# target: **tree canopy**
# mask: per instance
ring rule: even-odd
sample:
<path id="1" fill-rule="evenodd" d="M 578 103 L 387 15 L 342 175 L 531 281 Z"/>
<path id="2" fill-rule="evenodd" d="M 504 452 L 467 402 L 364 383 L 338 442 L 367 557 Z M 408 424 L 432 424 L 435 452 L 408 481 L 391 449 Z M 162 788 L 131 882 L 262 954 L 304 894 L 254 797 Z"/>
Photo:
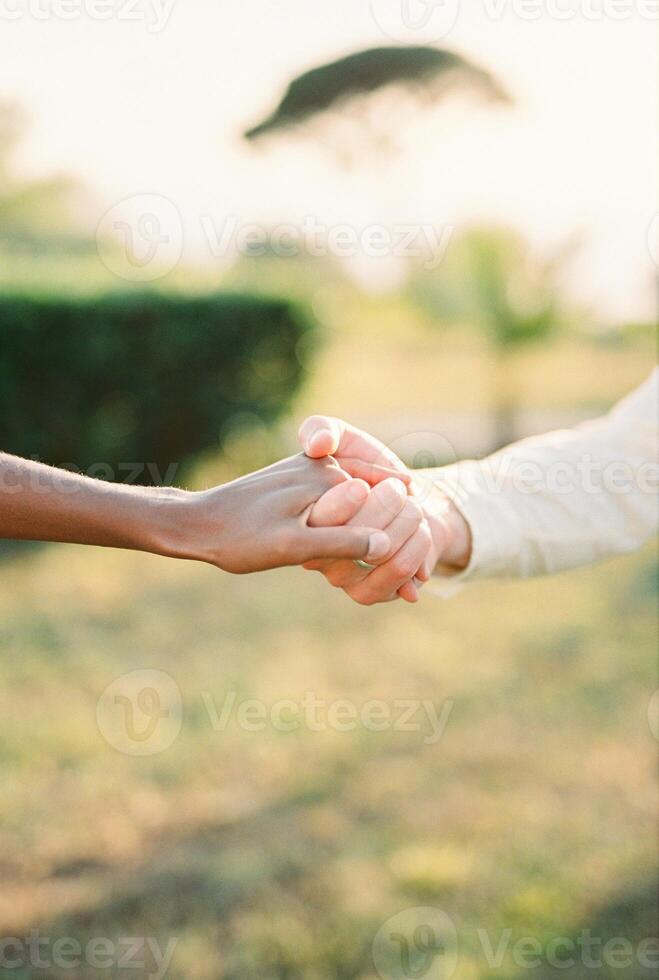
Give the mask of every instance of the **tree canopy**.
<path id="1" fill-rule="evenodd" d="M 446 85 L 437 86 L 438 81 L 444 83 L 450 80 L 464 88 L 475 88 L 488 98 L 495 101 L 509 101 L 507 94 L 492 75 L 456 53 L 447 50 L 421 46 L 389 46 L 364 50 L 308 71 L 292 80 L 285 94 L 272 114 L 244 133 L 245 138 L 251 141 L 305 122 L 330 109 L 337 108 L 357 97 L 371 94 L 392 85 L 403 86 L 422 95 L 424 99 L 439 100 L 446 91 Z"/>

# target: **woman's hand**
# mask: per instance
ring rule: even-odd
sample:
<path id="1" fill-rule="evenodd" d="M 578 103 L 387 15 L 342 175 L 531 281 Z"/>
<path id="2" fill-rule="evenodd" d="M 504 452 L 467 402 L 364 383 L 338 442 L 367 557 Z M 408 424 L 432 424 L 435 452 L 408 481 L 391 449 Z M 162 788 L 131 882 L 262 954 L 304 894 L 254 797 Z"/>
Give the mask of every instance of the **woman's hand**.
<path id="1" fill-rule="evenodd" d="M 222 486 L 198 493 L 171 488 L 148 488 L 108 483 L 0 453 L 0 537 L 39 541 L 66 542 L 138 550 L 172 557 L 205 561 L 231 572 L 242 573 L 296 564 L 315 558 L 380 560 L 390 549 L 390 539 L 376 526 L 309 528 L 307 521 L 317 500 L 324 497 L 319 513 L 331 514 L 338 526 L 359 510 L 370 491 L 366 482 L 350 478 L 333 459 L 311 460 L 301 454 Z"/>
<path id="2" fill-rule="evenodd" d="M 342 525 L 346 516 L 358 509 L 369 494 L 368 484 L 361 480 L 351 479 L 332 458 L 312 460 L 301 454 L 214 489 L 188 495 L 177 532 L 170 551 L 174 556 L 200 559 L 232 573 L 246 573 L 290 565 L 298 565 L 313 559 L 379 561 L 391 550 L 389 537 L 376 525 L 370 526 L 364 520 L 357 526 L 310 527 L 308 520 L 317 501 L 325 496 L 323 509 L 334 516 L 335 524 Z"/>

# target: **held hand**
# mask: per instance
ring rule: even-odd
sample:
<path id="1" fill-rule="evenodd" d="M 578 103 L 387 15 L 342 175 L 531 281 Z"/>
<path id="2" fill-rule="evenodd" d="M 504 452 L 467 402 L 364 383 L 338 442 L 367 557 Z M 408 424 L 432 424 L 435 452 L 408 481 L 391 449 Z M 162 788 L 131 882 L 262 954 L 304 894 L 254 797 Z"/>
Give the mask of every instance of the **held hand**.
<path id="1" fill-rule="evenodd" d="M 420 504 L 408 497 L 405 485 L 395 478 L 389 478 L 377 485 L 357 513 L 348 522 L 348 526 L 358 526 L 365 523 L 370 526 L 385 529 L 391 543 L 390 549 L 372 571 L 355 565 L 352 561 L 314 561 L 305 563 L 305 568 L 322 571 L 331 584 L 342 589 L 359 604 L 370 605 L 395 599 L 400 589 L 404 591 L 403 597 L 415 602 L 419 593 L 411 581 L 428 556 L 432 542 L 429 529 Z M 329 523 L 332 515 L 325 513 L 322 498 L 311 512 L 310 523 L 316 526 Z"/>
<path id="2" fill-rule="evenodd" d="M 407 468 L 397 456 L 379 440 L 367 433 L 337 418 L 326 416 L 315 415 L 307 418 L 301 425 L 298 433 L 301 445 L 306 455 L 311 458 L 318 459 L 328 455 L 333 456 L 342 468 L 353 477 L 364 479 L 372 486 L 394 475 L 408 487 L 411 483 L 411 477 Z"/>
<path id="3" fill-rule="evenodd" d="M 328 453 L 333 454 L 342 467 L 353 476 L 366 479 L 372 487 L 391 479 L 392 474 L 409 489 L 412 481 L 411 475 L 400 459 L 379 440 L 367 433 L 335 417 L 315 415 L 308 418 L 300 425 L 299 436 L 304 452 L 312 458 L 319 458 Z M 406 568 L 410 554 L 414 554 L 423 538 L 427 537 L 427 528 L 422 527 L 423 516 L 415 504 L 399 517 L 396 529 L 396 547 L 392 547 L 389 557 L 397 562 L 390 561 L 382 573 L 369 582 L 370 588 L 363 584 L 370 573 L 347 562 L 314 562 L 306 564 L 307 568 L 323 572 L 331 583 L 344 588 L 355 600 L 364 604 L 391 600 L 397 596 L 391 589 Z M 413 581 L 414 573 L 400 587 L 397 595 L 411 602 L 418 601 L 418 589 Z M 390 513 L 392 503 L 383 501 L 377 526 L 387 527 L 397 513 Z M 416 531 L 420 533 L 399 558 L 398 553 Z M 318 511 L 313 511 L 313 519 L 324 526 L 331 521 L 318 518 Z M 369 515 L 368 509 L 363 515 L 355 516 L 351 523 L 357 524 Z M 368 508 L 377 507 L 380 498 L 375 496 Z M 429 565 L 431 559 L 427 556 L 422 570 Z M 409 532 L 405 538 L 401 534 L 402 527 Z M 424 578 L 430 576 L 430 568 Z"/>
<path id="4" fill-rule="evenodd" d="M 197 558 L 234 573 L 247 573 L 283 566 L 300 564 L 313 559 L 361 559 L 370 563 L 382 559 L 391 549 L 390 538 L 377 526 L 338 526 L 311 528 L 307 522 L 315 503 L 327 493 L 324 507 L 340 525 L 368 496 L 368 486 L 359 480 L 353 480 L 330 458 L 312 460 L 301 454 L 220 487 L 188 495 L 187 513 L 182 516 L 178 533 L 179 539 L 171 552 L 181 557 Z"/>
<path id="5" fill-rule="evenodd" d="M 401 509 L 397 510 L 391 498 L 383 500 L 374 490 L 362 511 L 348 518 L 350 525 L 366 521 L 374 526 L 386 528 L 392 542 L 391 551 L 373 572 L 359 568 L 347 561 L 312 561 L 304 564 L 306 568 L 321 571 L 333 585 L 343 588 L 357 602 L 368 605 L 401 597 L 410 603 L 418 600 L 420 584 L 428 580 L 438 564 L 444 564 L 448 570 L 457 571 L 467 566 L 471 552 L 471 537 L 468 525 L 453 503 L 436 488 L 425 486 L 415 488 L 422 491 L 416 498 L 413 478 L 402 462 L 379 440 L 335 418 L 312 415 L 300 427 L 301 442 L 307 454 L 318 456 L 331 447 L 345 469 L 353 475 L 360 474 L 386 494 L 392 481 L 387 476 L 388 467 L 393 467 L 412 495 L 405 503 L 405 494 L 397 494 Z M 331 515 L 324 513 L 319 503 L 311 512 L 310 523 L 325 526 L 332 523 Z"/>

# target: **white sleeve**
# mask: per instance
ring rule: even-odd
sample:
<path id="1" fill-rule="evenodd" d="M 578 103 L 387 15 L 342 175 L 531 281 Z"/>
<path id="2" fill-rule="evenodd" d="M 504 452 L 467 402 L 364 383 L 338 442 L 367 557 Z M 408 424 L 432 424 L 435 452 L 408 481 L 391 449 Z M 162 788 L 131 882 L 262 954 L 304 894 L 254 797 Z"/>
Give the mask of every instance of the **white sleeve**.
<path id="1" fill-rule="evenodd" d="M 445 595 L 451 594 L 462 581 L 479 577 L 527 577 L 557 572 L 637 549 L 656 532 L 659 518 L 657 454 L 659 375 L 656 369 L 645 383 L 615 406 L 608 415 L 565 431 L 559 431 L 521 441 L 481 461 L 467 460 L 445 468 L 422 471 L 423 476 L 455 502 L 472 529 L 473 551 L 469 567 L 459 575 L 446 579 Z"/>

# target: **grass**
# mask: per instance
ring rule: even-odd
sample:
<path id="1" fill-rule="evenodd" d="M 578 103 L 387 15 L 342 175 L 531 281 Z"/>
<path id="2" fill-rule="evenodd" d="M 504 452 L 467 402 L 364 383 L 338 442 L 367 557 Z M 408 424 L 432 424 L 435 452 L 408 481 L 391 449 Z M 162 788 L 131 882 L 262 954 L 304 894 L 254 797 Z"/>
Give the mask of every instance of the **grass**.
<path id="1" fill-rule="evenodd" d="M 353 606 L 311 574 L 292 571 L 234 580 L 204 567 L 170 564 L 146 556 L 52 547 L 14 560 L 0 570 L 0 724 L 4 792 L 0 804 L 0 927 L 4 936 L 23 935 L 35 927 L 45 936 L 102 937 L 146 936 L 178 940 L 168 977 L 183 980 L 248 977 L 373 978 L 370 941 L 386 918 L 411 906 L 437 906 L 452 915 L 462 939 L 458 978 L 508 978 L 515 975 L 508 960 L 499 970 L 488 967 L 477 933 L 481 928 L 496 942 L 506 929 L 544 941 L 596 926 L 610 905 L 632 902 L 631 915 L 608 924 L 603 938 L 622 935 L 637 944 L 650 928 L 656 749 L 645 714 L 656 685 L 654 559 L 650 552 L 548 581 L 475 587 L 447 603 L 429 596 L 416 608 L 398 605 L 373 611 Z M 323 702 L 382 700 L 400 721 L 400 699 L 451 704 L 446 730 L 436 742 L 426 717 L 417 712 L 418 731 L 312 729 L 245 731 L 234 716 L 224 730 L 215 730 L 209 704 L 220 712 L 227 696 L 260 700 L 268 711 L 282 697 L 301 705 L 308 690 Z M 141 759 L 119 753 L 101 737 L 96 721 L 96 699 L 114 678 L 137 667 L 166 671 L 183 693 L 183 725 L 172 747 Z M 88 967 L 43 975 L 89 978 L 104 974 Z M 617 970 L 615 976 L 652 976 Z"/>

